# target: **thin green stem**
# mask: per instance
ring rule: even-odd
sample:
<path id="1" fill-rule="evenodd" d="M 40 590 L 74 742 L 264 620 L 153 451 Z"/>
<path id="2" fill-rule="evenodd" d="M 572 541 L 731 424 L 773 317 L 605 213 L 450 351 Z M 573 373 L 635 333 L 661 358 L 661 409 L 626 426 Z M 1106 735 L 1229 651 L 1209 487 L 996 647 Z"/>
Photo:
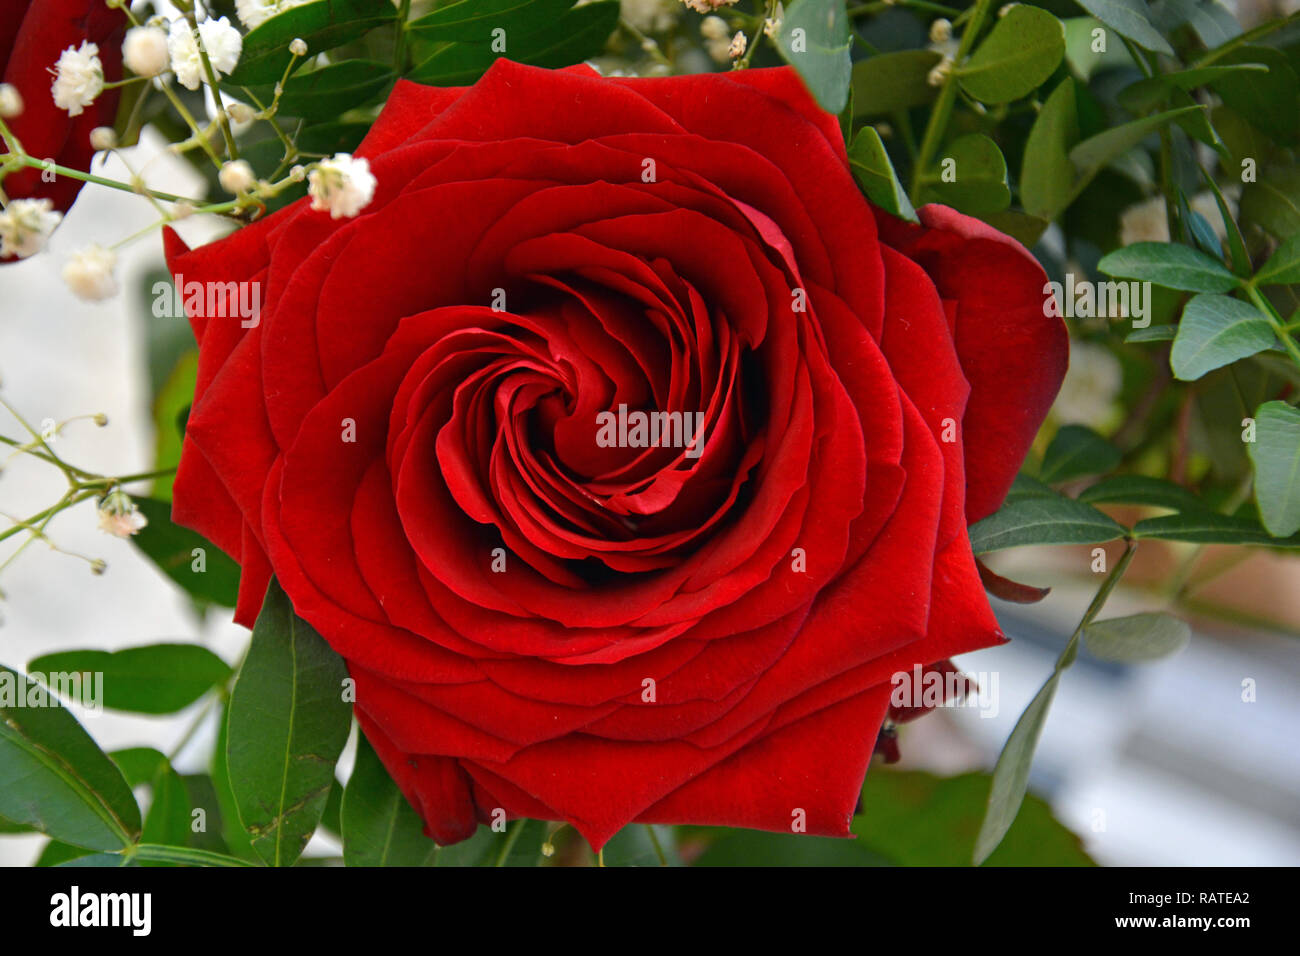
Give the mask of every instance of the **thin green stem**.
<path id="1" fill-rule="evenodd" d="M 663 848 L 653 825 L 646 824 L 646 828 L 648 836 L 659 862 L 659 866 L 667 866 L 668 862 Z"/>
<path id="2" fill-rule="evenodd" d="M 527 823 L 525 819 L 520 819 L 509 827 L 502 846 L 495 863 L 495 867 L 504 867 L 509 856 Z"/>
<path id="3" fill-rule="evenodd" d="M 910 198 L 914 205 L 919 202 L 923 178 L 946 133 L 952 109 L 956 99 L 961 65 L 968 54 L 981 28 L 991 6 L 992 0 L 977 0 L 970 22 L 963 31 L 952 69 L 944 79 L 943 85 L 930 115 L 915 164 Z"/>
<path id="4" fill-rule="evenodd" d="M 1285 321 L 1255 286 L 1253 280 L 1244 287 L 1252 303 L 1265 314 L 1273 330 L 1295 364 L 1300 368 L 1300 349 L 1295 340 L 1288 332 Z"/>
<path id="5" fill-rule="evenodd" d="M 30 157 L 25 154 L 11 154 L 17 155 L 21 164 L 35 168 L 48 169 L 59 175 L 71 177 L 82 181 L 138 194 L 140 190 L 130 184 L 116 181 Z M 155 190 L 148 190 L 153 196 L 170 202 L 185 202 L 198 205 L 200 201 Z"/>
<path id="6" fill-rule="evenodd" d="M 221 90 L 218 77 L 205 48 L 201 33 L 197 30 L 196 12 L 192 9 L 185 15 L 194 37 L 207 83 L 213 95 L 217 118 L 230 160 L 239 159 L 238 151 L 221 96 Z"/>
<path id="7" fill-rule="evenodd" d="M 1213 50 L 1209 51 L 1192 65 L 1192 68 L 1199 68 L 1212 64 L 1239 46 L 1252 43 L 1261 38 L 1300 21 L 1300 10 L 1284 18 L 1267 22 L 1241 34 Z"/>

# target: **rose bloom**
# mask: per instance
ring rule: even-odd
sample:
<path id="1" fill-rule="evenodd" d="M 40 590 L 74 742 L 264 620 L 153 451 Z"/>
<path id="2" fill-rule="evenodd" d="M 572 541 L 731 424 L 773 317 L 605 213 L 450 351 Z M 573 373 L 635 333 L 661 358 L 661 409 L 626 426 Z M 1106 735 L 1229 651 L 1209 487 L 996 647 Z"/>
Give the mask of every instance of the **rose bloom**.
<path id="1" fill-rule="evenodd" d="M 119 90 L 104 90 L 74 118 L 55 104 L 51 90 L 52 70 L 66 48 L 79 49 L 83 42 L 96 44 L 107 81 L 121 78 L 121 46 L 127 20 L 122 10 L 108 8 L 102 0 L 0 0 L 0 78 L 18 89 L 24 105 L 21 115 L 5 121 L 30 157 L 86 172 L 95 152 L 90 143 L 90 132 L 98 126 L 113 126 L 119 98 Z M 57 175 L 52 182 L 43 181 L 41 169 L 21 169 L 4 177 L 2 187 L 9 198 L 50 198 L 58 211 L 68 211 L 82 186 L 82 180 Z"/>
<path id="2" fill-rule="evenodd" d="M 191 316 L 200 347 L 198 383 L 175 487 L 174 519 L 205 534 L 243 564 L 237 620 L 251 625 L 273 573 L 302 615 L 349 663 L 360 726 L 436 841 L 460 841 L 494 813 L 570 822 L 597 848 L 628 822 L 717 824 L 845 836 L 890 698 L 892 675 L 1003 641 L 981 585 L 965 528 L 998 507 L 1061 381 L 1068 347 L 1060 320 L 1044 316 L 1044 272 L 1021 246 L 982 223 L 933 205 L 914 226 L 873 211 L 851 177 L 839 128 L 787 68 L 658 79 L 602 79 L 585 68 L 555 73 L 500 60 L 470 89 L 441 89 L 400 82 L 359 151 L 378 182 L 373 201 L 355 218 L 334 219 L 305 200 L 193 252 L 169 232 L 169 266 L 188 280 L 262 283 L 264 306 L 257 326 L 244 329 L 234 308 Z M 598 442 L 598 415 L 619 409 L 702 414 L 698 449 Z"/>

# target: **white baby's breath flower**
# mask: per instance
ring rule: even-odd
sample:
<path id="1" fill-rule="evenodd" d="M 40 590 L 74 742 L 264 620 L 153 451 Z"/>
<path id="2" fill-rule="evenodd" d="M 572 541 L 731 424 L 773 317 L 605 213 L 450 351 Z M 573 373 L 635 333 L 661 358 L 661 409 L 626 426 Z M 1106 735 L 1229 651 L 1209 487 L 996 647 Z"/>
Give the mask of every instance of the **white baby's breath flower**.
<path id="1" fill-rule="evenodd" d="M 154 26 L 141 26 L 128 29 L 123 44 L 123 62 L 131 71 L 140 76 L 151 77 L 162 73 L 168 69 L 170 60 L 167 35 L 161 28 Z"/>
<path id="2" fill-rule="evenodd" d="M 294 38 L 289 45 L 289 50 L 294 56 L 301 57 L 305 57 L 308 52 L 308 47 L 305 41 L 301 38 Z"/>
<path id="3" fill-rule="evenodd" d="M 948 42 L 952 36 L 952 25 L 951 21 L 945 18 L 938 18 L 931 23 L 929 32 L 929 36 L 931 43 L 940 44 Z"/>
<path id="4" fill-rule="evenodd" d="M 101 500 L 98 507 L 99 529 L 121 538 L 129 538 L 147 525 L 147 519 L 139 511 L 137 506 L 123 491 L 112 491 Z"/>
<path id="5" fill-rule="evenodd" d="M 1107 348 L 1085 342 L 1071 341 L 1069 367 L 1052 409 L 1052 414 L 1063 424 L 1084 424 L 1095 428 L 1104 426 L 1114 408 L 1123 383 L 1123 374 L 1120 362 Z"/>
<path id="6" fill-rule="evenodd" d="M 658 34 L 667 32 L 675 25 L 682 12 L 682 4 L 673 0 L 621 0 L 621 15 L 636 28 L 647 34 Z"/>
<path id="7" fill-rule="evenodd" d="M 708 15 L 702 20 L 699 28 L 702 37 L 707 40 L 728 39 L 730 32 L 729 27 L 724 19 L 715 15 Z"/>
<path id="8" fill-rule="evenodd" d="M 332 159 L 323 160 L 308 174 L 309 194 L 312 198 L 311 208 L 317 210 L 328 210 L 333 219 L 355 216 L 372 201 L 377 181 L 370 171 L 367 160 L 354 157 L 347 153 L 336 153 Z"/>
<path id="9" fill-rule="evenodd" d="M 930 70 L 927 76 L 927 84 L 934 87 L 942 86 L 951 72 L 953 65 L 953 59 L 949 57 L 944 57 L 934 68 Z"/>
<path id="10" fill-rule="evenodd" d="M 90 301 L 105 300 L 117 293 L 117 285 L 113 272 L 116 261 L 116 254 L 97 245 L 91 245 L 73 254 L 62 270 L 62 276 L 65 282 L 78 297 Z"/>
<path id="11" fill-rule="evenodd" d="M 747 48 L 747 39 L 743 31 L 738 30 L 730 42 L 728 49 L 728 54 L 731 59 L 738 59 L 743 56 Z"/>
<path id="12" fill-rule="evenodd" d="M 13 84 L 3 83 L 0 87 L 0 118 L 8 119 L 21 115 L 24 106 L 21 94 Z"/>
<path id="13" fill-rule="evenodd" d="M 256 177 L 250 164 L 245 160 L 240 159 L 227 162 L 223 165 L 218 175 L 219 182 L 226 191 L 235 194 L 249 190 L 256 182 Z"/>
<path id="14" fill-rule="evenodd" d="M 194 34 L 185 20 L 177 20 L 172 23 L 168 37 L 168 48 L 171 60 L 171 67 L 179 82 L 188 89 L 197 90 L 205 77 L 198 44 Z M 229 74 L 234 70 L 242 50 L 242 37 L 224 16 L 218 19 L 208 19 L 199 24 L 198 33 L 213 69 L 219 74 Z"/>
<path id="15" fill-rule="evenodd" d="M 52 209 L 52 201 L 48 199 L 15 199 L 0 214 L 0 258 L 26 258 L 44 249 L 49 237 L 61 221 L 62 214 Z"/>
<path id="16" fill-rule="evenodd" d="M 61 53 L 54 70 L 55 76 L 51 89 L 55 104 L 73 117 L 77 116 L 99 96 L 103 89 L 104 75 L 97 45 L 83 40 L 78 48 L 68 47 Z"/>

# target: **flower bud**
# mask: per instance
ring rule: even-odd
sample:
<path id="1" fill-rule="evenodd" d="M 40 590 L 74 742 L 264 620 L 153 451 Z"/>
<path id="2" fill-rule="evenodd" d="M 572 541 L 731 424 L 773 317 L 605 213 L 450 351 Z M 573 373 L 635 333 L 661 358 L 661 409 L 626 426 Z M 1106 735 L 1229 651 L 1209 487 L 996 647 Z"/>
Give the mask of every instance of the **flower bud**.
<path id="1" fill-rule="evenodd" d="M 222 167 L 217 178 L 223 189 L 232 194 L 236 194 L 248 191 L 256 184 L 256 177 L 250 164 L 242 159 L 227 162 Z"/>
<path id="2" fill-rule="evenodd" d="M 305 41 L 300 38 L 294 38 L 289 45 L 289 50 L 294 56 L 303 57 L 307 55 L 308 51 L 308 47 Z"/>
<path id="3" fill-rule="evenodd" d="M 166 32 L 155 26 L 141 26 L 128 29 L 122 46 L 123 62 L 131 71 L 140 76 L 149 77 L 158 75 L 167 70 L 170 62 Z"/>
<path id="4" fill-rule="evenodd" d="M 24 104 L 21 95 L 16 87 L 11 84 L 5 83 L 0 85 L 0 117 L 5 119 L 17 117 L 22 113 Z"/>
<path id="5" fill-rule="evenodd" d="M 117 137 L 112 127 L 100 126 L 91 130 L 89 137 L 90 145 L 97 151 L 113 150 L 117 144 Z"/>

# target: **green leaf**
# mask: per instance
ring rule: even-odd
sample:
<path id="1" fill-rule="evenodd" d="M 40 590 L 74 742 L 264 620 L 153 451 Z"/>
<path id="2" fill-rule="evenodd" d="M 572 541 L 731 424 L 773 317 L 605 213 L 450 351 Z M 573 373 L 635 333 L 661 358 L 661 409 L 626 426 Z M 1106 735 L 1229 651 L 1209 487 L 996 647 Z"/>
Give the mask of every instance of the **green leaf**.
<path id="1" fill-rule="evenodd" d="M 1093 430 L 1081 425 L 1066 425 L 1059 429 L 1044 454 L 1044 459 L 1039 472 L 1039 479 L 1045 483 L 1054 484 L 1072 480 L 1080 477 L 1108 472 L 1118 465 L 1122 457 L 1120 450 Z"/>
<path id="2" fill-rule="evenodd" d="M 28 672 L 103 673 L 104 706 L 112 709 L 147 714 L 170 714 L 188 706 L 214 687 L 225 682 L 230 677 L 230 668 L 218 657 L 206 648 L 192 644 L 155 644 L 110 652 L 99 650 L 72 650 L 41 656 L 30 662 Z"/>
<path id="3" fill-rule="evenodd" d="M 241 820 L 257 853 L 270 866 L 288 866 L 298 858 L 320 820 L 334 776 L 333 768 L 348 738 L 351 716 L 349 705 L 342 700 L 343 681 L 348 678 L 344 662 L 306 622 L 298 618 L 280 585 L 273 578 L 254 628 L 250 647 L 231 695 L 228 718 L 227 753 L 231 787 Z"/>
<path id="4" fill-rule="evenodd" d="M 958 138 L 950 144 L 939 161 L 939 176 L 927 175 L 925 197 L 950 206 L 970 215 L 977 215 L 1001 211 L 1010 204 L 1006 162 L 998 146 L 988 137 L 978 133 L 971 133 Z M 945 182 L 943 176 L 951 172 L 952 182 Z"/>
<path id="5" fill-rule="evenodd" d="M 193 400 L 197 377 L 198 351 L 190 349 L 181 355 L 155 396 L 152 411 L 155 439 L 154 470 L 160 471 L 178 466 L 182 449 L 183 431 L 180 425 L 182 414 L 186 413 Z M 154 481 L 150 496 L 157 501 L 170 502 L 175 475 L 162 476 Z"/>
<path id="6" fill-rule="evenodd" d="M 1163 613 L 1141 613 L 1135 615 L 1093 622 L 1083 630 L 1083 640 L 1092 654 L 1101 659 L 1125 662 L 1151 661 L 1170 656 L 1182 650 L 1190 639 L 1190 629 L 1184 621 Z"/>
<path id="7" fill-rule="evenodd" d="M 0 664 L 0 800 L 0 815 L 15 823 L 30 826 L 60 841 L 94 850 L 117 850 L 129 845 L 140 835 L 141 821 L 138 806 L 122 774 L 75 719 L 42 685 Z"/>
<path id="8" fill-rule="evenodd" d="M 524 34 L 537 31 L 551 23 L 572 6 L 574 0 L 461 0 L 411 21 L 407 27 L 410 32 L 424 40 L 439 41 L 489 42 L 493 29 L 499 27 Z"/>
<path id="9" fill-rule="evenodd" d="M 1121 90 L 1117 97 L 1119 104 L 1131 112 L 1140 113 L 1164 104 L 1167 100 L 1171 89 L 1190 91 L 1235 73 L 1245 71 L 1267 71 L 1268 67 L 1260 63 L 1239 63 L 1228 65 L 1216 65 L 1160 74 L 1140 80 Z"/>
<path id="10" fill-rule="evenodd" d="M 1263 63 L 1269 68 L 1265 71 L 1250 71 L 1227 73 L 1210 84 L 1226 105 L 1277 142 L 1284 144 L 1295 143 L 1300 130 L 1300 81 L 1286 54 L 1271 47 L 1244 45 L 1232 50 L 1217 61 L 1220 65 Z"/>
<path id="11" fill-rule="evenodd" d="M 226 607 L 234 607 L 238 594 L 239 566 L 219 549 L 200 535 L 173 523 L 170 516 L 171 508 L 169 502 L 143 497 L 132 497 L 148 524 L 131 538 L 132 543 L 148 556 L 161 570 L 184 590 L 196 598 Z"/>
<path id="12" fill-rule="evenodd" d="M 438 847 L 434 841 L 423 835 L 423 821 L 399 790 L 365 736 L 360 734 L 355 767 L 344 791 L 341 818 L 343 833 L 343 853 L 346 866 L 430 866 L 436 863 Z"/>
<path id="13" fill-rule="evenodd" d="M 240 821 L 236 798 L 231 788 L 227 751 L 228 729 L 228 706 L 223 708 L 219 717 L 217 739 L 211 758 L 211 778 L 220 814 L 219 822 L 222 841 L 234 855 L 247 861 L 256 861 L 260 859 L 253 849 L 248 833 L 244 830 Z"/>
<path id="14" fill-rule="evenodd" d="M 1261 286 L 1300 283 L 1300 232 L 1284 241 L 1281 245 L 1261 268 L 1254 278 L 1255 284 Z"/>
<path id="15" fill-rule="evenodd" d="M 214 780 L 208 774 L 183 774 L 182 778 L 192 810 L 187 845 L 192 848 L 229 855 L 229 849 L 223 836 L 224 820 Z M 202 811 L 201 816 L 195 817 L 195 811 Z"/>
<path id="16" fill-rule="evenodd" d="M 373 61 L 354 59 L 328 65 L 312 72 L 291 77 L 285 85 L 278 109 L 279 113 L 312 121 L 333 119 L 350 109 L 370 101 L 388 86 L 396 75 L 387 64 Z"/>
<path id="17" fill-rule="evenodd" d="M 1170 110 L 1135 120 L 1106 130 L 1079 143 L 1070 150 L 1069 158 L 1078 171 L 1081 181 L 1087 182 L 1115 158 L 1141 143 L 1144 138 L 1168 123 L 1205 108 L 1200 106 L 1193 106 Z"/>
<path id="18" fill-rule="evenodd" d="M 1282 401 L 1270 401 L 1261 404 L 1256 412 L 1256 441 L 1248 444 L 1248 452 L 1253 464 L 1255 495 L 1264 527 L 1275 537 L 1288 537 L 1300 530 L 1300 410 Z"/>
<path id="19" fill-rule="evenodd" d="M 879 54 L 857 62 L 852 66 L 852 87 L 854 108 L 857 116 L 878 116 L 929 104 L 936 98 L 939 89 L 927 83 L 929 74 L 942 58 L 939 53 L 928 50 L 904 50 Z"/>
<path id="20" fill-rule="evenodd" d="M 867 774 L 861 800 L 861 810 L 851 825 L 860 842 L 899 866 L 967 866 L 971 862 L 974 844 L 988 800 L 993 778 L 986 773 L 968 773 L 944 778 L 926 772 L 874 768 Z M 1083 850 L 1080 838 L 1055 819 L 1046 802 L 1027 794 L 1011 828 L 985 864 L 992 866 L 1090 866 L 1094 863 Z"/>
<path id="21" fill-rule="evenodd" d="M 875 128 L 867 124 L 860 130 L 848 151 L 851 169 L 856 180 L 870 201 L 891 214 L 912 222 L 918 222 L 915 211 L 894 170 L 884 146 Z"/>
<path id="22" fill-rule="evenodd" d="M 1224 197 L 1211 172 L 1202 169 L 1200 173 L 1214 195 L 1226 233 L 1233 273 L 1241 277 L 1248 277 L 1251 271 L 1251 261 L 1240 230 Z"/>
<path id="23" fill-rule="evenodd" d="M 165 764 L 156 774 L 151 783 L 151 803 L 144 819 L 141 842 L 161 845 L 182 847 L 187 845 L 190 837 L 191 809 L 189 794 L 184 782 L 170 764 Z M 145 866 L 166 864 L 144 862 Z"/>
<path id="24" fill-rule="evenodd" d="M 1065 51 L 1065 33 L 1061 21 L 1041 8 L 1020 4 L 1014 6 L 1001 18 L 968 61 L 954 71 L 963 89 L 975 99 L 988 104 L 1006 103 L 1027 95 L 1049 78 L 1062 61 Z"/>
<path id="25" fill-rule="evenodd" d="M 150 747 L 135 747 L 110 752 L 108 755 L 121 771 L 129 786 L 133 788 L 151 783 L 160 770 L 168 764 L 168 759 L 162 752 Z"/>
<path id="26" fill-rule="evenodd" d="M 800 834 L 735 829 L 703 832 L 717 835 L 704 852 L 694 859 L 691 865 L 697 867 L 777 866 L 782 867 L 839 867 L 888 866 L 892 861 L 873 852 L 860 840 L 849 840 Z"/>
<path id="27" fill-rule="evenodd" d="M 1172 56 L 1174 52 L 1167 42 L 1149 21 L 1146 5 L 1140 0 L 1075 0 L 1078 4 L 1107 26 L 1113 29 L 1122 36 L 1147 49 Z"/>
<path id="28" fill-rule="evenodd" d="M 1141 475 L 1117 475 L 1102 480 L 1080 493 L 1077 499 L 1090 504 L 1117 504 L 1140 505 L 1165 508 L 1175 511 L 1190 511 L 1206 510 L 1206 505 L 1190 491 L 1176 483 Z"/>
<path id="29" fill-rule="evenodd" d="M 1199 251 L 1183 245 L 1161 242 L 1139 242 L 1110 252 L 1098 262 L 1097 269 L 1107 275 L 1147 281 L 1172 289 L 1206 293 L 1217 293 L 1229 291 L 1240 285 L 1240 280 L 1220 262 Z"/>
<path id="30" fill-rule="evenodd" d="M 1125 343 L 1143 343 L 1171 341 L 1176 337 L 1177 326 L 1167 324 L 1135 329 L 1127 334 L 1124 340 Z"/>
<path id="31" fill-rule="evenodd" d="M 851 38 L 845 0 L 794 0 L 786 8 L 786 13 L 776 39 L 776 45 L 783 58 L 796 69 L 811 93 L 826 112 L 839 113 L 845 106 L 849 97 L 852 65 L 850 55 Z"/>
<path id="32" fill-rule="evenodd" d="M 372 29 L 396 20 L 396 10 L 390 0 L 314 0 L 280 12 L 245 35 L 238 65 L 225 81 L 236 86 L 254 86 L 279 82 L 290 62 L 289 43 L 296 38 L 304 39 L 311 57 L 357 39 Z"/>
<path id="33" fill-rule="evenodd" d="M 1058 668 L 1048 679 L 1019 718 L 996 763 L 985 815 L 975 842 L 973 861 L 978 865 L 984 862 L 997 847 L 1016 819 L 1025 796 L 1033 756 L 1062 673 Z"/>
<path id="34" fill-rule="evenodd" d="M 1124 537 L 1125 529 L 1112 519 L 1088 505 L 1061 495 L 1037 495 L 1009 499 L 1000 510 L 971 526 L 969 532 L 973 550 L 977 554 L 1028 545 L 1083 544 L 1101 543 Z"/>
<path id="35" fill-rule="evenodd" d="M 1079 131 L 1074 79 L 1067 77 L 1056 88 L 1048 98 L 1030 130 L 1023 157 L 1020 185 L 1021 201 L 1027 213 L 1051 222 L 1067 207 L 1072 197 L 1075 172 L 1068 154 L 1079 138 Z"/>
<path id="36" fill-rule="evenodd" d="M 414 67 L 407 75 L 409 79 L 426 84 L 441 85 L 470 84 L 477 80 L 500 55 L 517 62 L 541 67 L 556 68 L 573 65 L 602 52 L 619 16 L 619 0 L 599 0 L 569 10 L 534 32 L 518 35 L 514 31 L 508 35 L 506 52 L 501 54 L 493 50 L 490 36 L 482 42 L 458 42 L 443 47 Z"/>
<path id="37" fill-rule="evenodd" d="M 1266 316 L 1252 305 L 1230 297 L 1214 295 L 1197 295 L 1190 300 L 1184 310 L 1170 354 L 1170 361 L 1175 377 L 1184 381 L 1193 381 L 1213 370 L 1271 347 L 1277 341 Z"/>
<path id="38" fill-rule="evenodd" d="M 1248 518 L 1209 512 L 1198 512 L 1161 516 L 1140 521 L 1133 527 L 1133 536 L 1140 538 L 1181 541 L 1206 544 L 1264 545 L 1289 549 L 1300 548 L 1300 534 L 1282 538 L 1273 537 L 1257 522 Z"/>

